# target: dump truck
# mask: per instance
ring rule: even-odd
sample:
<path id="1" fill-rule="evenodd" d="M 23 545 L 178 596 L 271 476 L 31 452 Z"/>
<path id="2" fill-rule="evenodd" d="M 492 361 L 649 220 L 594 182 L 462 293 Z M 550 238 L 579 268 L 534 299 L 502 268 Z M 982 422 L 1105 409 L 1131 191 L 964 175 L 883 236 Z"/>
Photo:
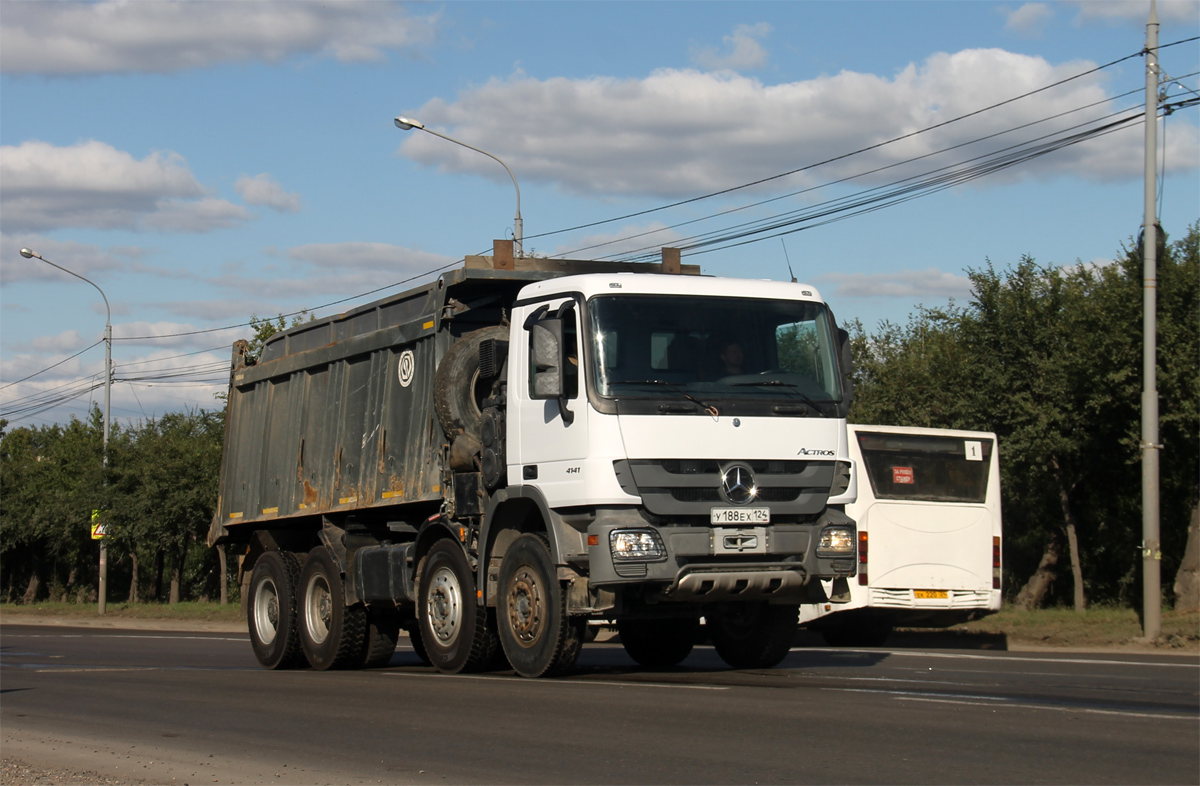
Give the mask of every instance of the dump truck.
<path id="1" fill-rule="evenodd" d="M 848 339 L 815 288 L 804 284 L 708 277 L 666 248 L 661 262 L 639 263 L 513 257 L 511 241 L 495 241 L 492 256 L 472 256 L 434 281 L 341 314 L 306 322 L 268 337 L 256 358 L 243 340 L 234 343 L 218 503 L 208 540 L 235 550 L 253 652 L 264 667 L 360 668 L 387 664 L 404 629 L 418 655 L 446 674 L 506 667 L 527 678 L 558 674 L 574 665 L 591 619 L 615 620 L 624 648 L 640 665 L 677 665 L 691 652 L 701 619 L 720 656 L 734 668 L 768 668 L 785 658 L 795 634 L 799 604 L 841 600 L 855 571 L 856 525 L 843 511 L 850 474 L 846 420 L 852 393 Z"/>

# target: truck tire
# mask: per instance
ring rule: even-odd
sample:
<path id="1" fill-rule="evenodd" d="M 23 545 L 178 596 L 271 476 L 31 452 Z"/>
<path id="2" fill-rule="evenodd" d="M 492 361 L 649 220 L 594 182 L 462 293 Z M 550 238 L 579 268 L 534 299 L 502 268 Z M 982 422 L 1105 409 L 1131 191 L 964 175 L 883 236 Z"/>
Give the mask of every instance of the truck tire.
<path id="1" fill-rule="evenodd" d="M 551 559 L 546 539 L 542 535 L 526 534 L 517 538 L 508 548 L 501 563 L 497 604 L 497 625 L 500 642 L 511 666 L 521 676 L 533 678 L 557 674 L 571 667 L 577 659 L 582 646 L 586 617 L 569 617 L 566 613 L 565 589 L 557 578 L 557 572 Z"/>
<path id="2" fill-rule="evenodd" d="M 427 665 L 433 665 L 425 648 L 421 634 L 421 626 L 419 620 L 415 620 L 406 627 L 409 638 L 410 645 L 414 653 L 420 661 Z"/>
<path id="3" fill-rule="evenodd" d="M 669 668 L 677 665 L 687 658 L 693 648 L 699 628 L 699 620 L 694 618 L 672 618 L 668 619 L 626 619 L 618 621 L 617 627 L 621 642 L 627 654 L 640 665 L 649 668 Z"/>
<path id="4" fill-rule="evenodd" d="M 344 587 L 340 571 L 329 552 L 324 546 L 318 546 L 311 551 L 301 573 L 297 613 L 301 648 L 308 663 L 317 670 L 356 668 L 362 665 L 367 627 L 367 612 L 362 605 L 347 606 Z"/>
<path id="5" fill-rule="evenodd" d="M 489 396 L 495 377 L 481 378 L 479 374 L 479 347 L 486 340 L 508 340 L 508 329 L 503 326 L 490 326 L 466 334 L 450 347 L 437 368 L 434 378 L 434 395 L 435 409 L 440 423 L 447 436 L 452 440 L 461 432 L 473 438 L 477 445 L 481 438 L 482 401 Z"/>
<path id="6" fill-rule="evenodd" d="M 799 608 L 793 605 L 772 605 L 765 603 L 733 603 L 715 607 L 705 618 L 717 653 L 727 664 L 736 669 L 759 669 L 775 667 L 784 659 L 790 650 L 796 633 Z"/>
<path id="7" fill-rule="evenodd" d="M 256 562 L 248 583 L 247 619 L 252 649 L 260 664 L 271 669 L 284 669 L 298 667 L 304 660 L 300 649 L 296 619 L 296 604 L 299 567 L 296 559 L 291 553 L 280 551 L 267 551 Z"/>
<path id="8" fill-rule="evenodd" d="M 461 547 L 454 540 L 444 539 L 434 544 L 424 559 L 421 574 L 418 607 L 421 643 L 430 663 L 440 672 L 453 674 L 480 670 L 490 663 L 497 642 L 487 629 L 487 609 L 478 602 L 471 569 Z"/>
<path id="9" fill-rule="evenodd" d="M 388 665 L 397 647 L 400 628 L 400 617 L 394 610 L 368 610 L 365 640 L 360 668 L 380 668 Z"/>

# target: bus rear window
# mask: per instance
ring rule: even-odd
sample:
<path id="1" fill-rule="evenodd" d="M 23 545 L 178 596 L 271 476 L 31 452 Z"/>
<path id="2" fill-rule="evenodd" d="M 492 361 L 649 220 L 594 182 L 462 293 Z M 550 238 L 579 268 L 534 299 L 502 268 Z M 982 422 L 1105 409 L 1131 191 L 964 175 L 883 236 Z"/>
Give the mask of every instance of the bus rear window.
<path id="1" fill-rule="evenodd" d="M 885 499 L 981 503 L 985 502 L 993 443 L 991 439 L 866 432 L 859 431 L 857 436 L 867 475 L 875 497 Z"/>

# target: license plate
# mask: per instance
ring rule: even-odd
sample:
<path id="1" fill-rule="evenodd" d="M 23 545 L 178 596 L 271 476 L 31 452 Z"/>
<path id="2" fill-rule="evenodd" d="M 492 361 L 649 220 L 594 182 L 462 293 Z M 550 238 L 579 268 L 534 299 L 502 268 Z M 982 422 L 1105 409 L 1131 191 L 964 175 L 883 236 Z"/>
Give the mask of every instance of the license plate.
<path id="1" fill-rule="evenodd" d="M 715 525 L 760 524 L 770 523 L 770 508 L 710 508 L 710 522 Z"/>
<path id="2" fill-rule="evenodd" d="M 914 598 L 919 599 L 948 599 L 948 591 L 944 590 L 914 590 Z"/>
<path id="3" fill-rule="evenodd" d="M 712 528 L 712 554 L 765 554 L 767 550 L 767 532 L 765 527 Z"/>

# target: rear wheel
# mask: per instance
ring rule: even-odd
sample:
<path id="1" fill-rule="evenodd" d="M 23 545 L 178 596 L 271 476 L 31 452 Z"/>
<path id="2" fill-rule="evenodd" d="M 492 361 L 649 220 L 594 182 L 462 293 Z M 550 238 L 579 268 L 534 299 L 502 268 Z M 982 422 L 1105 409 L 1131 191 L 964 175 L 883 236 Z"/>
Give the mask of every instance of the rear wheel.
<path id="1" fill-rule="evenodd" d="M 559 583 L 545 537 L 533 534 L 526 534 L 517 538 L 508 548 L 501 564 L 497 617 L 499 639 L 509 662 L 517 673 L 532 678 L 553 675 L 571 667 L 577 659 L 582 646 L 586 617 L 567 617 L 564 587 Z"/>
<path id="2" fill-rule="evenodd" d="M 396 649 L 400 630 L 400 619 L 398 613 L 392 610 L 369 610 L 361 668 L 378 668 L 388 665 Z"/>
<path id="3" fill-rule="evenodd" d="M 252 648 L 256 657 L 263 666 L 273 669 L 293 668 L 303 663 L 297 631 L 296 616 L 296 603 L 299 568 L 296 558 L 289 552 L 268 551 L 258 559 L 251 574 L 247 607 L 248 626 Z"/>
<path id="4" fill-rule="evenodd" d="M 479 670 L 491 662 L 497 642 L 487 629 L 487 609 L 478 603 L 472 572 L 461 547 L 452 540 L 445 539 L 435 543 L 426 556 L 422 570 L 419 595 L 420 638 L 430 663 L 445 674 Z"/>
<path id="5" fill-rule="evenodd" d="M 734 603 L 715 607 L 706 617 L 714 646 L 720 656 L 727 664 L 736 669 L 770 668 L 779 664 L 790 651 L 795 635 L 798 619 L 798 607 L 793 605 L 772 605 L 765 603 Z"/>
<path id="6" fill-rule="evenodd" d="M 699 628 L 699 620 L 692 618 L 674 618 L 670 619 L 635 619 L 619 620 L 617 625 L 622 644 L 627 654 L 642 666 L 649 668 L 669 668 L 681 663 L 692 651 Z"/>
<path id="7" fill-rule="evenodd" d="M 301 573 L 299 606 L 298 611 L 301 649 L 310 665 L 318 670 L 356 668 L 362 665 L 367 623 L 366 609 L 361 605 L 347 606 L 341 574 L 325 546 L 318 546 L 311 551 Z"/>

